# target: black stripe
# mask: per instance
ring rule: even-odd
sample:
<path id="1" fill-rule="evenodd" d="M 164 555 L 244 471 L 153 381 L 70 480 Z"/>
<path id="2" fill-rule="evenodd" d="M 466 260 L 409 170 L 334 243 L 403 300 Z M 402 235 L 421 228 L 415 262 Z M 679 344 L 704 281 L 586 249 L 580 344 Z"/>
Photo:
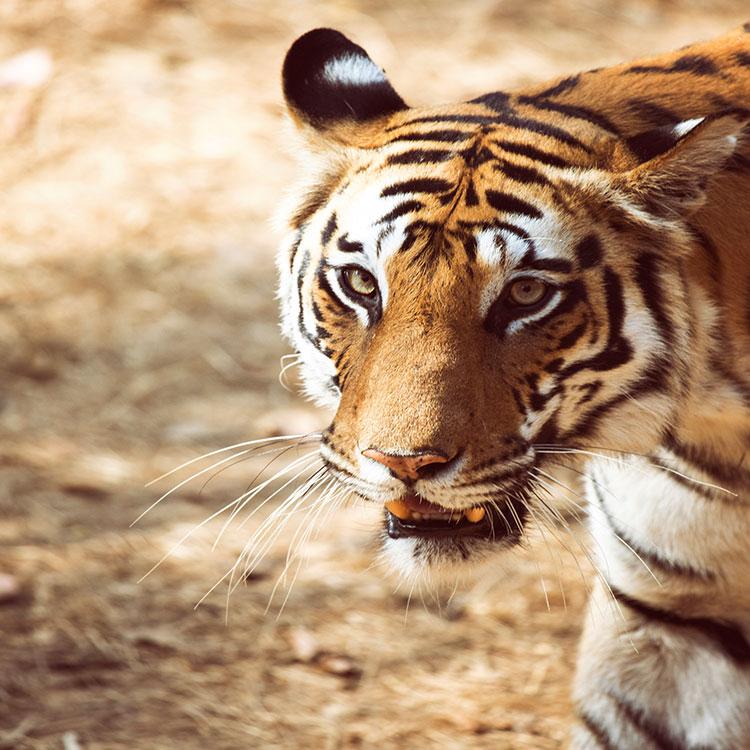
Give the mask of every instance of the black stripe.
<path id="1" fill-rule="evenodd" d="M 601 389 L 603 386 L 603 380 L 594 380 L 583 385 L 582 389 L 586 389 L 586 393 L 577 402 L 578 406 L 581 406 L 591 401 Z"/>
<path id="2" fill-rule="evenodd" d="M 414 149 L 390 156 L 387 160 L 387 165 L 402 165 L 419 163 L 420 164 L 437 163 L 449 160 L 456 157 L 458 153 L 452 150 L 432 149 Z"/>
<path id="3" fill-rule="evenodd" d="M 714 62 L 708 57 L 697 55 L 686 55 L 679 58 L 669 66 L 647 65 L 636 65 L 629 68 L 627 72 L 636 73 L 690 73 L 703 76 L 720 74 L 720 72 Z"/>
<path id="4" fill-rule="evenodd" d="M 461 483 L 452 485 L 454 487 L 470 487 L 477 484 L 486 483 L 491 483 L 495 484 L 506 483 L 510 480 L 517 479 L 520 477 L 525 477 L 528 473 L 531 464 L 527 464 L 512 466 L 511 468 L 505 467 L 501 470 L 487 476 L 477 478 L 469 479 Z M 510 459 L 505 459 L 506 463 Z"/>
<path id="5" fill-rule="evenodd" d="M 619 135 L 620 131 L 609 118 L 604 115 L 585 107 L 574 105 L 566 104 L 546 99 L 523 95 L 518 97 L 518 103 L 533 107 L 540 110 L 553 111 L 567 117 L 588 122 L 610 132 L 615 135 Z"/>
<path id="6" fill-rule="evenodd" d="M 574 437 L 579 438 L 588 436 L 595 430 L 602 418 L 611 411 L 622 404 L 631 401 L 638 396 L 657 390 L 662 390 L 665 386 L 665 381 L 670 363 L 665 359 L 656 359 L 639 379 L 627 391 L 612 397 L 608 400 L 597 405 L 588 412 L 569 430 L 562 436 L 566 441 Z"/>
<path id="7" fill-rule="evenodd" d="M 731 464 L 725 463 L 713 456 L 709 456 L 699 448 L 679 441 L 671 430 L 664 435 L 663 446 L 683 461 L 694 466 L 704 473 L 715 479 L 717 484 L 725 483 L 731 485 L 750 482 L 750 472 L 735 463 Z"/>
<path id="8" fill-rule="evenodd" d="M 590 486 L 606 520 L 614 533 L 644 563 L 651 569 L 657 569 L 668 575 L 676 575 L 706 581 L 715 581 L 715 574 L 697 569 L 689 565 L 675 562 L 643 547 L 626 531 L 620 526 L 619 522 L 613 517 L 597 482 L 592 481 Z"/>
<path id="9" fill-rule="evenodd" d="M 659 750 L 685 750 L 685 745 L 676 739 L 664 728 L 654 723 L 646 714 L 644 709 L 634 707 L 620 697 L 608 691 L 607 695 L 615 705 L 621 716 L 629 722 Z M 702 750 L 692 744 L 693 750 Z M 703 750 L 708 750 L 704 746 Z"/>
<path id="10" fill-rule="evenodd" d="M 523 215 L 532 218 L 542 218 L 543 214 L 538 208 L 523 200 L 507 193 L 488 189 L 485 194 L 487 201 L 495 210 L 506 213 L 514 213 Z"/>
<path id="11" fill-rule="evenodd" d="M 573 147 L 579 148 L 587 153 L 591 153 L 592 149 L 586 144 L 563 129 L 538 120 L 519 116 L 511 112 L 507 112 L 502 115 L 493 116 L 481 115 L 435 115 L 416 118 L 406 123 L 393 127 L 394 129 L 419 123 L 454 122 L 476 123 L 485 125 L 502 124 L 536 133 L 559 141 Z"/>
<path id="12" fill-rule="evenodd" d="M 341 381 L 341 385 L 345 385 L 345 377 L 342 371 L 342 365 L 344 358 L 349 350 L 350 346 L 348 344 L 343 346 L 343 347 L 338 353 L 334 355 L 333 360 L 336 368 L 342 376 Z"/>
<path id="13" fill-rule="evenodd" d="M 290 250 L 289 263 L 289 267 L 290 273 L 292 273 L 295 260 L 298 251 L 301 243 L 302 237 L 302 232 L 298 231 L 295 238 L 294 242 Z"/>
<path id="14" fill-rule="evenodd" d="M 464 131 L 456 129 L 438 129 L 429 131 L 415 132 L 402 134 L 390 140 L 389 143 L 408 141 L 429 141 L 449 143 L 457 143 L 473 136 L 473 131 Z"/>
<path id="15" fill-rule="evenodd" d="M 714 619 L 702 617 L 693 618 L 681 616 L 671 611 L 653 607 L 649 604 L 628 595 L 614 587 L 610 586 L 610 590 L 617 601 L 637 613 L 644 619 L 675 627 L 696 630 L 713 642 L 715 646 L 734 662 L 741 665 L 750 663 L 750 642 L 739 627 L 735 624 Z"/>
<path id="16" fill-rule="evenodd" d="M 635 263 L 635 280 L 641 292 L 643 299 L 651 314 L 665 343 L 670 345 L 674 343 L 674 325 L 668 314 L 660 281 L 661 262 L 654 252 L 644 251 L 637 256 Z"/>
<path id="17" fill-rule="evenodd" d="M 305 252 L 300 267 L 297 280 L 298 298 L 299 309 L 298 314 L 298 326 L 302 335 L 318 349 L 319 343 L 315 337 L 308 330 L 305 325 L 304 320 L 303 294 L 302 292 L 305 276 L 309 267 L 309 253 Z"/>
<path id="18" fill-rule="evenodd" d="M 591 268 L 601 262 L 603 254 L 601 244 L 598 238 L 595 234 L 589 234 L 578 242 L 574 250 L 580 267 L 583 269 Z"/>
<path id="19" fill-rule="evenodd" d="M 331 287 L 325 272 L 327 268 L 325 262 L 321 259 L 317 272 L 317 282 L 319 287 L 336 305 L 341 311 L 351 315 L 357 315 L 354 311 L 346 305 L 341 300 Z M 320 312 L 319 307 L 314 302 L 314 312 L 316 319 L 320 322 L 324 321 Z M 326 338 L 330 335 L 326 333 Z"/>
<path id="20" fill-rule="evenodd" d="M 511 141 L 502 140 L 498 141 L 493 141 L 494 145 L 507 152 L 527 157 L 531 159 L 550 166 L 564 168 L 570 166 L 569 162 L 558 156 L 549 152 L 539 149 L 527 144 L 518 143 Z"/>
<path id="21" fill-rule="evenodd" d="M 734 496 L 725 494 L 706 486 L 702 483 L 680 473 L 676 473 L 676 469 L 654 455 L 649 455 L 649 459 L 652 464 L 661 469 L 667 474 L 670 480 L 687 488 L 692 492 L 698 495 L 709 502 L 722 501 L 734 501 Z"/>
<path id="22" fill-rule="evenodd" d="M 742 51 L 737 51 L 733 56 L 733 60 L 739 65 L 746 67 L 750 67 L 750 53 Z"/>
<path id="23" fill-rule="evenodd" d="M 424 205 L 421 201 L 415 200 L 410 200 L 402 203 L 395 207 L 389 212 L 380 218 L 378 222 L 381 224 L 390 222 L 401 216 L 420 210 Z"/>
<path id="24" fill-rule="evenodd" d="M 537 120 L 512 114 L 501 118 L 501 122 L 507 126 L 529 131 L 540 135 L 545 136 L 582 150 L 587 153 L 591 153 L 592 149 L 582 141 L 572 135 L 562 128 Z"/>
<path id="25" fill-rule="evenodd" d="M 565 350 L 570 348 L 576 344 L 588 329 L 588 324 L 586 320 L 577 326 L 559 340 L 557 347 L 558 350 Z"/>
<path id="26" fill-rule="evenodd" d="M 476 260 L 477 252 L 477 244 L 476 237 L 471 234 L 462 237 L 461 244 L 466 254 L 468 262 L 472 263 Z"/>
<path id="27" fill-rule="evenodd" d="M 566 378 L 583 370 L 606 371 L 622 366 L 632 359 L 633 351 L 631 345 L 622 335 L 622 330 L 625 314 L 625 305 L 622 284 L 619 277 L 609 266 L 605 266 L 603 277 L 607 311 L 607 319 L 609 327 L 609 334 L 604 350 L 592 357 L 571 364 L 563 370 L 561 376 Z"/>
<path id="28" fill-rule="evenodd" d="M 495 169 L 501 172 L 506 176 L 515 181 L 527 184 L 534 184 L 544 186 L 551 185 L 550 180 L 536 169 L 522 166 L 504 160 L 501 164 L 495 165 Z"/>
<path id="29" fill-rule="evenodd" d="M 452 183 L 446 180 L 435 178 L 416 178 L 399 182 L 382 189 L 380 197 L 386 197 L 404 194 L 421 193 L 426 193 L 430 194 L 446 192 L 453 189 Z"/>
<path id="30" fill-rule="evenodd" d="M 540 444 L 558 444 L 560 432 L 558 425 L 556 415 L 552 414 L 536 433 L 535 440 Z"/>
<path id="31" fill-rule="evenodd" d="M 581 707 L 578 711 L 578 716 L 581 722 L 603 750 L 618 750 L 618 749 L 604 727 L 599 724 Z"/>
<path id="32" fill-rule="evenodd" d="M 481 104 L 497 112 L 502 112 L 511 111 L 511 96 L 506 92 L 500 91 L 496 91 L 481 95 L 468 101 L 472 104 Z"/>
<path id="33" fill-rule="evenodd" d="M 530 257 L 524 257 L 516 267 L 519 270 L 525 270 L 526 269 L 548 271 L 559 273 L 568 274 L 572 273 L 573 267 L 569 261 L 561 258 L 537 258 L 533 255 L 526 254 Z"/>
<path id="34" fill-rule="evenodd" d="M 528 400 L 531 410 L 537 412 L 543 411 L 549 401 L 560 394 L 564 389 L 562 385 L 557 385 L 546 393 L 540 393 L 535 387 L 531 392 Z"/>
<path id="35" fill-rule="evenodd" d="M 556 84 L 538 93 L 536 96 L 546 98 L 555 96 L 573 89 L 577 86 L 580 81 L 580 73 L 563 79 Z"/>
<path id="36" fill-rule="evenodd" d="M 497 221 L 493 223 L 492 227 L 497 229 L 506 231 L 529 243 L 532 248 L 533 246 L 533 241 L 531 241 L 528 233 L 520 227 L 510 222 L 504 221 Z"/>
<path id="37" fill-rule="evenodd" d="M 323 246 L 327 245 L 331 237 L 335 231 L 337 227 L 337 217 L 334 211 L 326 224 L 321 236 L 321 241 Z"/>
<path id="38" fill-rule="evenodd" d="M 629 149 L 638 159 L 642 163 L 647 161 L 667 151 L 675 145 L 679 139 L 672 126 L 663 126 L 629 137 L 625 141 Z"/>
<path id="39" fill-rule="evenodd" d="M 363 252 L 363 247 L 362 243 L 348 240 L 345 235 L 338 239 L 337 246 L 341 252 L 352 253 Z"/>
<path id="40" fill-rule="evenodd" d="M 629 111 L 644 121 L 644 125 L 655 127 L 659 127 L 667 125 L 674 125 L 680 122 L 683 118 L 672 110 L 645 99 L 633 98 L 628 101 L 626 105 Z"/>

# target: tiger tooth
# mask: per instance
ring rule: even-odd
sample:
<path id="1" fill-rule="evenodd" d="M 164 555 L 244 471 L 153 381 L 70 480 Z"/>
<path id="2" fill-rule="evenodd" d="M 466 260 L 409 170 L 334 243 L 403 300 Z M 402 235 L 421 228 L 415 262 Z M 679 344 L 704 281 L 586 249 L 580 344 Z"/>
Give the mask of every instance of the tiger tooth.
<path id="1" fill-rule="evenodd" d="M 485 517 L 486 513 L 485 509 L 481 507 L 474 507 L 464 512 L 464 514 L 467 520 L 472 523 L 478 523 Z"/>
<path id="2" fill-rule="evenodd" d="M 421 513 L 417 512 L 411 511 L 411 516 L 414 520 L 421 521 L 423 517 Z"/>
<path id="3" fill-rule="evenodd" d="M 411 512 L 408 506 L 402 500 L 396 500 L 385 503 L 385 508 L 392 514 L 401 520 L 405 520 L 411 517 Z"/>

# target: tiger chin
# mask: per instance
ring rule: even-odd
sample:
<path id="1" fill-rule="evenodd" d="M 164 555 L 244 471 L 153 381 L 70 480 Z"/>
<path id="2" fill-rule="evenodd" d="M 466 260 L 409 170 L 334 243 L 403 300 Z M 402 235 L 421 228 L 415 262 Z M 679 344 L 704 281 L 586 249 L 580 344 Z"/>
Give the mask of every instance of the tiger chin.
<path id="1" fill-rule="evenodd" d="M 409 578 L 453 580 L 508 553 L 528 536 L 529 521 L 558 519 L 572 501 L 557 469 L 570 465 L 583 474 L 591 531 L 604 581 L 595 581 L 576 676 L 574 746 L 578 748 L 708 748 L 730 750 L 750 747 L 750 311 L 750 147 L 750 24 L 733 34 L 649 59 L 574 75 L 514 92 L 496 91 L 453 106 L 409 108 L 365 50 L 335 30 L 315 29 L 294 42 L 283 64 L 283 88 L 289 114 L 301 138 L 307 179 L 288 218 L 288 238 L 278 257 L 283 330 L 299 354 L 307 393 L 335 414 L 322 436 L 320 454 L 331 476 L 363 501 L 382 507 L 383 556 L 387 564 Z"/>

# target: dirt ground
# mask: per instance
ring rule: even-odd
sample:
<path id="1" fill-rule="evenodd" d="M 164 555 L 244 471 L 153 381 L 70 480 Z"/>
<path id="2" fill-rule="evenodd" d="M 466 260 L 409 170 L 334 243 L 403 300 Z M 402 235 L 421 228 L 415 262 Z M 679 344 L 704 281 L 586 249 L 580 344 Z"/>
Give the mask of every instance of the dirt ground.
<path id="1" fill-rule="evenodd" d="M 277 333 L 272 254 L 278 237 L 269 220 L 297 170 L 284 135 L 278 73 L 285 49 L 297 35 L 317 25 L 336 26 L 368 48 L 409 103 L 437 103 L 679 46 L 727 30 L 750 17 L 746 2 L 470 0 L 466 1 L 124 0 L 0 0 L 0 640 L 0 748 L 219 748 L 557 748 L 564 745 L 570 710 L 568 692 L 589 571 L 575 539 L 542 538 L 503 560 L 445 607 L 412 599 L 376 564 L 371 542 L 378 513 L 355 504 L 336 513 L 298 550 L 304 559 L 292 589 L 282 575 L 297 519 L 270 545 L 257 570 L 228 599 L 225 580 L 195 610 L 194 606 L 227 571 L 274 501 L 249 520 L 239 515 L 212 549 L 225 515 L 203 526 L 150 575 L 140 580 L 187 532 L 243 491 L 270 456 L 221 465 L 185 483 L 133 527 L 129 524 L 165 490 L 190 475 L 187 470 L 146 489 L 145 482 L 191 458 L 244 440 L 316 430 L 327 418 L 281 387 L 279 358 L 288 351 Z"/>

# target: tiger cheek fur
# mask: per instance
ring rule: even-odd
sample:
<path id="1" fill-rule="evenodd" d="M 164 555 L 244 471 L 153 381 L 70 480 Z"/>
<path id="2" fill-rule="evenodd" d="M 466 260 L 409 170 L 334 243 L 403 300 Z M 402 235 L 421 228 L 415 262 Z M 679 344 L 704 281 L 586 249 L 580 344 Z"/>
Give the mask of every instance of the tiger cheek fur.
<path id="1" fill-rule="evenodd" d="M 552 467 L 574 459 L 582 472 L 605 584 L 597 584 L 583 638 L 576 688 L 575 748 L 750 748 L 750 545 L 750 314 L 746 299 L 750 285 L 750 149 L 747 144 L 750 91 L 750 26 L 733 35 L 633 64 L 592 71 L 515 93 L 495 92 L 460 105 L 410 110 L 366 52 L 338 32 L 320 28 L 301 37 L 287 54 L 282 78 L 289 111 L 312 157 L 309 183 L 291 219 L 289 240 L 279 258 L 283 329 L 301 356 L 307 392 L 336 412 L 320 448 L 331 474 L 360 497 L 384 505 L 383 545 L 386 559 L 406 576 L 454 580 L 465 569 L 519 542 L 529 518 L 555 512 L 548 502 L 560 484 Z"/>

